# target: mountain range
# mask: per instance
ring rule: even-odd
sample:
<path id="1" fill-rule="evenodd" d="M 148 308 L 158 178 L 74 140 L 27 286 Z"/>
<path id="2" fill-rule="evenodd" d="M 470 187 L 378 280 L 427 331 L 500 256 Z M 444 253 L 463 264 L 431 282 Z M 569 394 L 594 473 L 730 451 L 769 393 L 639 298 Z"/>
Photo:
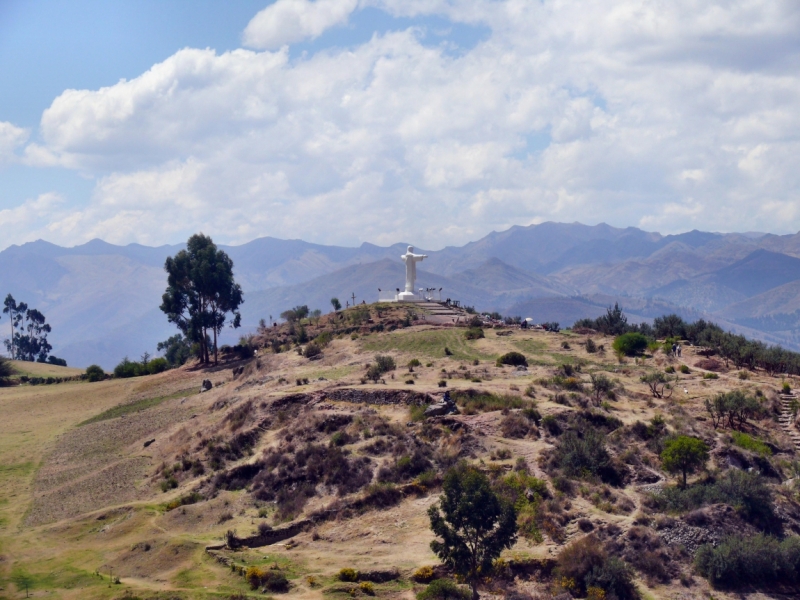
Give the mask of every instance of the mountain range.
<path id="1" fill-rule="evenodd" d="M 429 257 L 418 265 L 418 287 L 443 288 L 442 295 L 482 309 L 569 325 L 578 318 L 599 316 L 609 304 L 619 301 L 632 321 L 648 320 L 666 312 L 713 320 L 725 328 L 793 348 L 800 348 L 800 234 L 788 235 L 691 232 L 667 236 L 639 229 L 549 222 L 495 232 L 463 246 L 431 251 L 416 249 Z M 77 367 L 95 363 L 109 369 L 125 356 L 136 358 L 176 331 L 158 308 L 166 283 L 163 261 L 180 250 L 182 245 L 151 247 L 134 244 L 119 247 L 97 239 L 68 249 L 41 240 L 19 246 L 11 246 L 0 252 L 0 291 L 41 310 L 54 328 L 50 338 L 55 353 Z M 331 298 L 376 301 L 379 289 L 392 290 L 404 284 L 404 266 L 399 258 L 409 244 L 398 243 L 386 248 L 367 243 L 351 248 L 264 237 L 239 246 L 220 246 L 234 261 L 235 276 L 244 289 L 243 330 L 226 330 L 223 341 L 235 341 L 240 333 L 254 330 L 260 318 L 275 319 L 283 311 L 298 304 L 329 311 Z"/>

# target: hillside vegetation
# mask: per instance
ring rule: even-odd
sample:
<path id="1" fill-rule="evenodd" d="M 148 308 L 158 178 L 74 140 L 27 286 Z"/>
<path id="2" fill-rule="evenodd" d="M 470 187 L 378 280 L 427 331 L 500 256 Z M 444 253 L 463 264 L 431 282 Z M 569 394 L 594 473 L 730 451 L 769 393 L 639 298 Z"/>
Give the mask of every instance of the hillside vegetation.
<path id="1" fill-rule="evenodd" d="M 679 358 L 665 339 L 632 357 L 613 354 L 614 337 L 591 330 L 551 332 L 505 327 L 432 325 L 421 309 L 371 305 L 264 329 L 250 342 L 258 351 L 252 359 L 223 354 L 220 366 L 202 369 L 195 365 L 142 377 L 0 387 L 0 598 L 39 597 L 74 599 L 234 599 L 285 595 L 295 598 L 412 597 L 434 598 L 466 592 L 432 552 L 428 509 L 438 502 L 444 475 L 457 465 L 470 464 L 488 477 L 495 493 L 516 508 L 518 537 L 479 586 L 481 594 L 536 598 L 736 598 L 757 593 L 796 598 L 800 576 L 800 517 L 796 379 L 766 372 L 753 360 L 738 368 L 704 348 L 684 344 Z M 426 418 L 424 412 L 448 391 L 459 413 Z M 209 391 L 198 393 L 205 378 L 213 384 Z"/>

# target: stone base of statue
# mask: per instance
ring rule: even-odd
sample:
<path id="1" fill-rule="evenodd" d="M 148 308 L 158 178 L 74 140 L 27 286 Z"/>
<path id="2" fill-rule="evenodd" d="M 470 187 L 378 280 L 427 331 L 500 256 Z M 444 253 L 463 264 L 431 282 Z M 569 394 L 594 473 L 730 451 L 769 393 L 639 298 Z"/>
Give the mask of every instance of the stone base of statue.
<path id="1" fill-rule="evenodd" d="M 424 300 L 420 296 L 411 292 L 402 292 L 397 295 L 397 302 L 421 302 Z"/>

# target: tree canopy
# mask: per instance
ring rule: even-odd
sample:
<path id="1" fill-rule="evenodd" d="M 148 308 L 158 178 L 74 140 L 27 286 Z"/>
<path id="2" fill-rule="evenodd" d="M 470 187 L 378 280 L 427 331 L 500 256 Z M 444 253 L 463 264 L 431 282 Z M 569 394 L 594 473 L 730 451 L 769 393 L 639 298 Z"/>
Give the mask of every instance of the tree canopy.
<path id="1" fill-rule="evenodd" d="M 477 586 L 480 578 L 490 574 L 495 559 L 499 557 L 503 549 L 510 548 L 516 540 L 517 535 L 516 512 L 513 505 L 501 499 L 492 489 L 487 477 L 474 468 L 464 465 L 451 470 L 446 474 L 443 484 L 443 492 L 437 505 L 431 506 L 428 512 L 433 533 L 439 538 L 431 542 L 431 548 L 442 561 L 471 585 L 474 599 L 478 599 Z"/>
<path id="2" fill-rule="evenodd" d="M 186 250 L 182 250 L 174 257 L 168 257 L 164 267 L 168 274 L 168 286 L 162 297 L 161 309 L 167 316 L 169 321 L 175 324 L 188 339 L 199 344 L 201 362 L 210 363 L 209 348 L 209 331 L 213 332 L 214 361 L 217 362 L 217 337 L 228 320 L 228 313 L 232 315 L 231 325 L 235 328 L 240 327 L 241 317 L 238 309 L 244 300 L 240 285 L 235 282 L 233 272 L 233 262 L 224 251 L 218 250 L 211 238 L 200 233 L 189 237 Z"/>
<path id="3" fill-rule="evenodd" d="M 24 302 L 17 303 L 11 294 L 8 294 L 4 301 L 3 313 L 9 315 L 11 327 L 11 337 L 4 342 L 12 358 L 25 361 L 31 361 L 46 362 L 48 355 L 52 348 L 48 341 L 47 336 L 52 330 L 50 325 L 46 323 L 46 318 L 39 310 L 31 308 Z"/>
<path id="4" fill-rule="evenodd" d="M 664 449 L 661 454 L 662 466 L 668 473 L 681 473 L 684 488 L 686 486 L 688 473 L 692 473 L 699 468 L 703 467 L 708 459 L 708 446 L 700 439 L 687 436 L 678 436 L 665 442 Z"/>

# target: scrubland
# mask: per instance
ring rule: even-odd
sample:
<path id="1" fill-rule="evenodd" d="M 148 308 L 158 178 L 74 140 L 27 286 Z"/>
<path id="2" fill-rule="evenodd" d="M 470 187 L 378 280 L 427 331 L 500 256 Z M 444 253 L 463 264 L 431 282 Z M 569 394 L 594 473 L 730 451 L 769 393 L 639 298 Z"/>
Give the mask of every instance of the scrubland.
<path id="1" fill-rule="evenodd" d="M 518 508 L 520 535 L 481 590 L 485 595 L 541 598 L 581 596 L 583 591 L 565 567 L 597 552 L 626 563 L 641 598 L 798 597 L 790 582 L 753 582 L 733 591 L 700 575 L 693 559 L 701 546 L 722 543 L 730 534 L 792 539 L 800 530 L 797 477 L 800 472 L 789 399 L 779 393 L 785 381 L 759 371 L 742 374 L 685 346 L 680 360 L 657 352 L 620 361 L 611 351 L 612 338 L 597 334 L 484 328 L 482 338 L 466 340 L 465 328 L 430 324 L 392 309 L 369 307 L 371 320 L 346 327 L 329 316 L 307 327 L 307 340 L 329 331 L 320 341 L 322 353 L 308 359 L 294 349 L 287 326 L 265 331 L 253 341 L 261 348 L 255 357 L 204 369 L 191 365 L 149 377 L 0 388 L 0 598 L 23 598 L 26 581 L 33 597 L 76 599 L 137 598 L 235 598 L 285 594 L 297 598 L 366 596 L 411 598 L 425 587 L 419 568 L 447 577 L 430 548 L 427 508 L 437 501 L 442 474 L 461 460 L 478 466 Z M 690 475 L 686 491 L 658 458 L 666 440 L 678 434 L 701 438 L 711 450 L 705 467 Z M 704 400 L 737 389 L 757 399 L 758 409 L 736 428 L 712 425 Z M 457 402 L 460 414 L 425 418 L 423 409 L 447 390 Z M 668 371 L 670 388 L 658 399 L 640 378 Z M 510 351 L 524 354 L 528 368 L 498 365 L 497 359 Z M 377 355 L 392 357 L 395 368 L 368 378 Z M 610 393 L 592 394 L 591 377 L 603 374 L 611 383 Z M 359 581 L 341 581 L 341 569 L 357 569 Z M 211 379 L 213 390 L 198 393 L 203 379 Z M 585 351 L 590 337 L 599 351 Z"/>

